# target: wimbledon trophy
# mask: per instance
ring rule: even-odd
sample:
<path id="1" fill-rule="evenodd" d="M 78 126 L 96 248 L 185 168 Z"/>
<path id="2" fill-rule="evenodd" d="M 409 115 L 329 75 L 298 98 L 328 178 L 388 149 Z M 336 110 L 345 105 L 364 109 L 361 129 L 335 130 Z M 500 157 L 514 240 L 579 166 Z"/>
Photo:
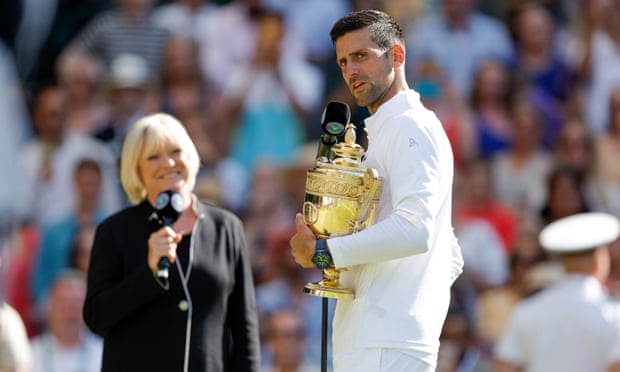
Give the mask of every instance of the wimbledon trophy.
<path id="1" fill-rule="evenodd" d="M 332 100 L 325 109 L 321 123 L 323 131 L 316 160 L 315 167 L 308 169 L 305 192 L 305 200 L 302 210 L 305 221 L 318 239 L 347 235 L 360 231 L 374 223 L 378 201 L 381 195 L 381 180 L 376 170 L 372 168 L 364 168 L 361 163 L 365 151 L 356 141 L 355 126 L 349 122 L 350 114 L 348 105 Z M 319 282 L 305 284 L 304 293 L 316 296 L 339 299 L 354 298 L 353 290 L 341 287 L 339 281 L 340 270 L 336 269 L 332 263 L 329 268 L 323 270 L 323 278 Z M 344 133 L 344 142 L 337 143 L 336 138 Z"/>

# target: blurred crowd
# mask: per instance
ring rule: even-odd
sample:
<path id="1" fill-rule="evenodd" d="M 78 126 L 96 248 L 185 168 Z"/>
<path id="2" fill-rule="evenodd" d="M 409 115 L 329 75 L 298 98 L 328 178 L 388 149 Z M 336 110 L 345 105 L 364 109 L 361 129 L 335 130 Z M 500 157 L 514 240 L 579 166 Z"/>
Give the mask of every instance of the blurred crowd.
<path id="1" fill-rule="evenodd" d="M 340 75 L 329 34 L 333 22 L 351 10 L 373 8 L 389 12 L 405 28 L 409 83 L 440 118 L 453 145 L 456 162 L 454 224 L 465 258 L 464 273 L 453 286 L 453 301 L 443 330 L 438 371 L 491 371 L 493 347 L 501 335 L 513 305 L 557 280 L 563 273 L 537 242 L 540 228 L 560 218 L 583 211 L 604 211 L 620 217 L 620 54 L 620 0 L 165 0 L 20 0 L 0 4 L 0 174 L 0 245 L 2 249 L 1 313 L 9 305 L 22 320 L 31 348 L 18 352 L 33 361 L 36 372 L 51 364 L 67 372 L 72 364 L 96 366 L 102 343 L 84 328 L 80 312 L 90 248 L 97 223 L 129 203 L 120 186 L 118 168 L 121 145 L 129 127 L 144 114 L 161 111 L 174 115 L 185 125 L 200 153 L 202 164 L 195 190 L 197 196 L 232 210 L 243 219 L 252 259 L 260 317 L 264 371 L 317 371 L 321 358 L 321 300 L 303 293 L 303 284 L 320 278 L 320 271 L 301 269 L 290 256 L 288 242 L 294 231 L 294 216 L 303 205 L 306 170 L 312 167 L 320 134 L 320 115 L 326 103 L 335 99 L 350 104 L 360 143 L 366 144 L 363 120 L 369 113 L 356 107 Z M 612 245 L 613 267 L 607 284 L 614 295 L 620 293 L 620 244 Z M 0 370 L 9 358 L 0 353 Z"/>

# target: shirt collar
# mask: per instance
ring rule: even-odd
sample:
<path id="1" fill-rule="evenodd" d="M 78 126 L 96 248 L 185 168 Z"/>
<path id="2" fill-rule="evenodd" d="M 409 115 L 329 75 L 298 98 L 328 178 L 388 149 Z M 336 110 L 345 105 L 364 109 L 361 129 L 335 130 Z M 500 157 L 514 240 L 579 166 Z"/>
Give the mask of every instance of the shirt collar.
<path id="1" fill-rule="evenodd" d="M 420 104 L 420 96 L 414 89 L 408 89 L 397 93 L 394 97 L 393 97 L 381 105 L 373 115 L 365 119 L 365 125 L 369 140 L 375 135 L 377 134 L 380 129 L 380 124 L 392 117 L 401 114 L 405 108 L 410 108 Z"/>

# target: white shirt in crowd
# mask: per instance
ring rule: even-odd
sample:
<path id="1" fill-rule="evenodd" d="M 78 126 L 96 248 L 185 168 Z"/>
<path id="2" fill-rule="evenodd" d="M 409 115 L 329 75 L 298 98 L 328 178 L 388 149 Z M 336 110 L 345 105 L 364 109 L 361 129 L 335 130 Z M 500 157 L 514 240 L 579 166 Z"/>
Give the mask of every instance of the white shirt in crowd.
<path id="1" fill-rule="evenodd" d="M 103 348 L 103 343 L 101 338 L 87 331 L 84 335 L 84 340 L 81 345 L 69 348 L 59 344 L 51 334 L 47 333 L 42 334 L 32 339 L 31 345 L 33 356 L 33 372 L 97 372 L 101 370 L 101 364 Z"/>
<path id="2" fill-rule="evenodd" d="M 609 365 L 620 360 L 620 303 L 613 299 L 595 277 L 576 274 L 571 274 L 550 287 L 517 305 L 512 315 L 504 334 L 496 346 L 495 351 L 498 358 L 512 364 L 523 366 L 529 372 L 561 371 L 566 372 L 605 371 Z"/>

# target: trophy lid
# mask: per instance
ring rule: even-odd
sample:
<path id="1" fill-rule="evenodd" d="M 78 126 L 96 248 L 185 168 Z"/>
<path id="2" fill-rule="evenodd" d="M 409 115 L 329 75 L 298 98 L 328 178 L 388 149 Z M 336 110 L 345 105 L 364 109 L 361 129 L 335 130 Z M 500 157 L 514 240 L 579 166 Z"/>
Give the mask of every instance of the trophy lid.
<path id="1" fill-rule="evenodd" d="M 332 150 L 337 157 L 333 160 L 333 164 L 357 167 L 361 166 L 361 160 L 365 152 L 361 145 L 356 143 L 356 134 L 355 132 L 356 126 L 350 122 L 345 129 L 344 138 L 344 142 L 338 143 L 333 146 Z"/>

